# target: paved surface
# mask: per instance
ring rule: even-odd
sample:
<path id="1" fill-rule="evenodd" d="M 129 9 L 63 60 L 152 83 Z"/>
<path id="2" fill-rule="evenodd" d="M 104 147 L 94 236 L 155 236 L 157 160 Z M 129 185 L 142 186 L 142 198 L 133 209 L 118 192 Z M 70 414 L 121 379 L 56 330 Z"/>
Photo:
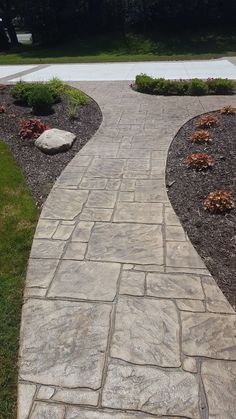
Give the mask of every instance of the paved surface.
<path id="1" fill-rule="evenodd" d="M 66 81 L 109 81 L 134 80 L 137 74 L 146 73 L 151 76 L 158 77 L 163 77 L 169 79 L 176 79 L 181 78 L 186 79 L 197 78 L 201 78 L 205 79 L 215 77 L 227 78 L 232 79 L 236 79 L 236 67 L 233 62 L 224 59 L 219 60 L 197 61 L 153 62 L 144 62 L 114 63 L 80 64 L 60 64 L 40 66 L 24 66 L 20 69 L 21 66 L 0 66 L 0 78 L 9 78 L 13 81 L 21 80 L 30 81 L 46 81 L 53 77 L 57 77 Z M 31 73 L 33 67 L 35 71 Z M 22 72 L 19 74 L 15 73 Z"/>
<path id="2" fill-rule="evenodd" d="M 164 167 L 168 149 L 174 135 L 183 123 L 195 115 L 230 103 L 236 105 L 236 97 L 170 98 L 150 96 L 134 93 L 125 82 L 107 83 L 74 83 L 94 98 L 100 105 L 104 118 L 100 129 L 71 162 L 58 179 L 43 209 L 37 228 L 29 262 L 22 321 L 20 347 L 18 419 L 146 419 L 151 418 L 236 419 L 236 314 L 224 297 L 186 236 L 168 200 L 165 185 Z"/>

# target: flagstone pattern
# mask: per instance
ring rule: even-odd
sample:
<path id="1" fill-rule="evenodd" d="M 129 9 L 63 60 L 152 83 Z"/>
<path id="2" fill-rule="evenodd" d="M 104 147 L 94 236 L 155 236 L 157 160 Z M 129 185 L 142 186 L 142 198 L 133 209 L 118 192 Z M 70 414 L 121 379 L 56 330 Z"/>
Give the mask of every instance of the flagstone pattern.
<path id="1" fill-rule="evenodd" d="M 187 237 L 168 200 L 165 184 L 165 163 L 169 146 L 176 132 L 187 120 L 196 115 L 229 104 L 236 105 L 236 97 L 158 97 L 139 94 L 131 90 L 126 82 L 77 82 L 72 84 L 82 89 L 97 101 L 103 111 L 103 122 L 96 134 L 73 159 L 56 182 L 43 208 L 34 239 L 28 269 L 22 318 L 20 342 L 18 406 L 18 419 L 148 419 L 152 418 L 179 419 L 236 419 L 236 321 L 235 312 L 226 300 Z"/>

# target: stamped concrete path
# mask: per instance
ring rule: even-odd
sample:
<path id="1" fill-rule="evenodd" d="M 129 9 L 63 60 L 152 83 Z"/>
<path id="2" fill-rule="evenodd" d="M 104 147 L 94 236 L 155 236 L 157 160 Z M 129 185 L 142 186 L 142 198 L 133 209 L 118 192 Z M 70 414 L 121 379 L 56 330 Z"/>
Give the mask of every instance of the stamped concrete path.
<path id="1" fill-rule="evenodd" d="M 69 164 L 56 183 L 42 211 L 34 240 L 29 264 L 21 330 L 18 415 L 19 419 L 145 419 L 151 418 L 236 419 L 236 314 L 225 299 L 186 236 L 168 200 L 165 185 L 165 164 L 168 148 L 176 132 L 185 121 L 196 115 L 229 103 L 236 105 L 236 98 L 212 97 L 197 98 L 191 97 L 168 98 L 143 95 L 132 91 L 126 82 L 73 83 L 97 100 L 103 112 L 103 123 L 96 134 Z"/>

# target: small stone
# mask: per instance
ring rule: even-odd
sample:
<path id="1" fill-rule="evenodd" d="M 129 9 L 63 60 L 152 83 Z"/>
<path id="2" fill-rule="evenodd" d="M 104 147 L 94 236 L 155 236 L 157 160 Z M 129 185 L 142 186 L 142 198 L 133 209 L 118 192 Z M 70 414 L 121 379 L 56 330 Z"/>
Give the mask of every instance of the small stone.
<path id="1" fill-rule="evenodd" d="M 74 232 L 72 236 L 72 241 L 74 242 L 78 241 L 79 242 L 88 242 L 90 237 L 91 231 L 94 225 L 94 223 L 92 222 L 80 221 L 77 225 Z"/>
<path id="2" fill-rule="evenodd" d="M 114 218 L 114 222 L 132 222 L 136 223 L 157 224 L 162 224 L 162 204 L 156 203 L 148 203 L 126 202 L 119 202 L 115 211 Z"/>
<path id="3" fill-rule="evenodd" d="M 209 410 L 209 418 L 226 419 L 235 419 L 236 415 L 236 402 L 235 398 L 236 390 L 236 362 L 228 362 L 213 360 L 203 360 L 202 365 L 202 377 L 205 389 L 208 402 Z"/>
<path id="4" fill-rule="evenodd" d="M 204 299 L 204 296 L 202 288 L 200 279 L 197 275 L 185 274 L 148 273 L 147 278 L 147 294 L 151 296 L 169 298 L 175 298 Z"/>
<path id="5" fill-rule="evenodd" d="M 47 403 L 38 402 L 34 404 L 31 415 L 30 414 L 30 419 L 64 419 L 65 409 L 65 407 L 61 405 L 55 405 Z"/>
<path id="6" fill-rule="evenodd" d="M 145 273 L 143 272 L 125 271 L 122 273 L 120 289 L 120 294 L 125 294 L 136 295 L 140 296 L 144 295 L 144 291 Z"/>
<path id="7" fill-rule="evenodd" d="M 68 240 L 70 237 L 74 229 L 74 225 L 66 225 L 60 224 L 62 225 L 59 225 L 56 231 L 53 236 L 53 239 L 62 240 Z"/>
<path id="8" fill-rule="evenodd" d="M 84 258 L 87 247 L 87 243 L 77 242 L 72 242 L 68 244 L 65 254 L 62 259 L 79 260 L 83 260 Z"/>
<path id="9" fill-rule="evenodd" d="M 206 304 L 208 311 L 212 312 L 231 313 L 235 313 L 233 309 L 221 291 L 213 278 L 209 276 L 210 277 L 204 277 L 202 280 L 203 287 L 206 295 Z"/>
<path id="10" fill-rule="evenodd" d="M 71 148 L 72 145 L 76 138 L 76 137 L 77 136 L 70 132 L 54 128 L 45 131 L 36 139 L 35 143 L 36 147 L 40 149 L 42 151 L 47 154 L 54 154 L 59 152 L 66 151 Z"/>
<path id="11" fill-rule="evenodd" d="M 187 357 L 185 358 L 184 359 L 182 365 L 184 370 L 193 373 L 197 373 L 198 371 L 197 362 L 195 358 Z"/>
<path id="12" fill-rule="evenodd" d="M 37 226 L 35 233 L 35 238 L 40 239 L 50 239 L 58 227 L 59 221 L 55 220 L 48 220 L 40 219 Z"/>
<path id="13" fill-rule="evenodd" d="M 55 259 L 29 259 L 29 261 L 27 273 L 26 286 L 29 287 L 34 287 L 47 288 L 49 285 L 53 277 L 57 267 L 59 260 Z"/>
<path id="14" fill-rule="evenodd" d="M 48 386 L 41 386 L 38 391 L 37 395 L 37 399 L 43 399 L 41 400 L 51 399 L 51 398 L 53 395 L 55 391 L 56 390 L 52 387 Z"/>
<path id="15" fill-rule="evenodd" d="M 199 300 L 193 300 L 183 299 L 179 299 L 181 300 L 176 300 L 177 305 L 180 310 L 185 311 L 201 312 L 205 312 L 205 307 L 203 301 Z"/>
<path id="16" fill-rule="evenodd" d="M 86 207 L 95 208 L 113 208 L 115 204 L 117 192 L 113 191 L 104 190 L 100 191 L 101 190 L 95 190 L 97 191 L 92 191 L 90 192 L 88 200 L 86 204 Z"/>
<path id="17" fill-rule="evenodd" d="M 95 406 L 98 404 L 99 392 L 97 391 L 86 389 L 59 389 L 55 394 L 53 397 L 53 400 L 58 401 L 63 403 L 74 404 L 84 404 L 88 405 Z"/>
<path id="18" fill-rule="evenodd" d="M 56 219 L 67 220 L 72 220 L 78 215 L 79 215 L 82 209 L 83 205 L 86 201 L 88 196 L 88 191 L 82 190 L 58 189 L 54 189 L 50 194 L 44 206 L 41 214 L 42 218 Z"/>
<path id="19" fill-rule="evenodd" d="M 32 258 L 41 259 L 39 258 L 46 259 L 59 259 L 61 256 L 66 243 L 65 241 L 55 240 L 45 240 L 35 239 L 32 246 L 31 253 L 30 257 Z"/>
<path id="20" fill-rule="evenodd" d="M 18 418 L 21 419 L 27 419 L 29 414 L 32 403 L 36 391 L 36 387 L 37 386 L 29 384 L 21 383 L 18 386 Z"/>

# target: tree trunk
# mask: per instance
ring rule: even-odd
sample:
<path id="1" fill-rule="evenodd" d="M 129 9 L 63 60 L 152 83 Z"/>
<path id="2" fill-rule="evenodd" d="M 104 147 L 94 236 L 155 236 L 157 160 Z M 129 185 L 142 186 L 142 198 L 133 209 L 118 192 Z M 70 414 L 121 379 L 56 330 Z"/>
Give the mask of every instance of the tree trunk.
<path id="1" fill-rule="evenodd" d="M 15 47 L 20 45 L 19 44 L 15 28 L 13 24 L 11 19 L 9 17 L 5 16 L 3 20 L 4 23 L 7 29 L 8 34 L 10 39 L 11 45 L 11 46 Z"/>

